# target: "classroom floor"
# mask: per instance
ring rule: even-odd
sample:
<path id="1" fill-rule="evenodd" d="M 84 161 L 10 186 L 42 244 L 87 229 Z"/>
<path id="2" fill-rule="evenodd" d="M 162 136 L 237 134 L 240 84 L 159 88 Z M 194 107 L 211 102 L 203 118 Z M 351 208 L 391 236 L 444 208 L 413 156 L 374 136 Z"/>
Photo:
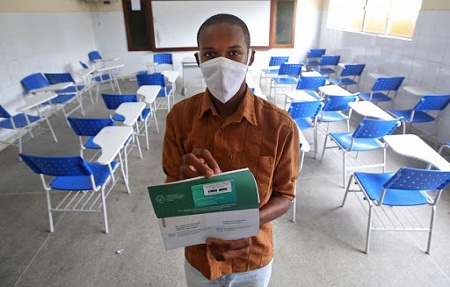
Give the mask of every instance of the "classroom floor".
<path id="1" fill-rule="evenodd" d="M 158 225 L 146 189 L 149 185 L 162 183 L 165 177 L 161 168 L 161 157 L 166 111 L 157 111 L 160 133 L 156 133 L 154 123 L 150 127 L 150 150 L 143 149 L 143 159 L 139 159 L 135 148 L 130 154 L 129 159 L 131 194 L 127 194 L 123 184 L 120 180 L 107 199 L 109 234 L 104 233 L 103 218 L 101 214 L 64 213 L 55 215 L 55 231 L 50 234 L 44 193 L 38 176 L 20 161 L 15 147 L 9 147 L 0 152 L 0 243 L 0 286 L 98 286 L 151 286 L 166 287 L 185 286 L 183 264 L 183 249 L 164 251 Z M 271 286 L 450 286 L 450 194 L 447 190 L 443 195 L 439 204 L 431 255 L 425 254 L 427 236 L 421 233 L 387 232 L 373 232 L 370 254 L 364 254 L 364 250 L 367 215 L 355 196 L 351 194 L 344 208 L 340 207 L 344 192 L 342 186 L 341 156 L 338 150 L 328 150 L 321 164 L 308 153 L 297 186 L 297 210 L 296 223 L 292 222 L 292 210 L 273 222 L 275 253 Z M 52 142 L 49 131 L 24 144 L 24 153 L 48 155 L 66 155 L 78 153 L 78 140 L 63 118 L 62 113 L 58 113 L 50 118 L 59 142 Z M 422 166 L 423 164 L 400 157 L 388 150 L 388 170 L 397 170 L 401 165 Z M 109 115 L 101 100 L 93 105 L 86 96 L 84 102 L 87 116 L 100 117 Z M 198 80 L 189 81 L 187 96 L 180 96 L 182 81 L 178 80 L 177 102 L 202 89 Z M 134 93 L 137 89 L 137 82 L 125 80 L 121 82 L 122 93 Z M 360 154 L 357 162 L 372 162 L 381 158 L 381 152 L 368 155 Z M 319 157 L 324 139 L 325 128 L 319 127 Z M 342 130 L 345 125 L 335 124 L 329 130 Z M 304 131 L 305 136 L 312 140 L 312 132 Z M 353 127 L 359 120 L 356 114 L 352 121 Z M 276 103 L 285 101 L 280 96 Z M 261 89 L 268 94 L 266 86 Z"/>

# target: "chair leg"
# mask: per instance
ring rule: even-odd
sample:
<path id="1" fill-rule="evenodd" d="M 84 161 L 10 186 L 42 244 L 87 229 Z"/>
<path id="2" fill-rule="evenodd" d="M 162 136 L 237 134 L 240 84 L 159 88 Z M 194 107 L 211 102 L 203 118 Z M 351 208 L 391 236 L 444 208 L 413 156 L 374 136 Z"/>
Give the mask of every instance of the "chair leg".
<path id="1" fill-rule="evenodd" d="M 343 188 L 345 188 L 346 176 L 346 152 L 343 148 L 342 152 L 343 150 Z"/>
<path id="2" fill-rule="evenodd" d="M 103 213 L 104 219 L 105 233 L 109 233 L 108 223 L 107 216 L 106 204 L 105 191 L 104 192 L 105 186 L 103 186 L 101 192 L 102 203 Z"/>
<path id="3" fill-rule="evenodd" d="M 352 174 L 348 182 L 348 183 L 344 196 L 343 200 L 341 204 L 341 207 L 343 207 L 346 201 L 348 193 L 349 193 L 351 184 L 354 178 L 354 174 Z"/>
<path id="4" fill-rule="evenodd" d="M 292 210 L 293 208 L 292 217 L 292 222 L 294 222 L 295 224 L 296 218 L 296 198 L 295 196 L 294 199 L 292 202 Z M 294 190 L 295 194 L 296 197 L 296 190 L 297 185 L 295 184 Z"/>
<path id="5" fill-rule="evenodd" d="M 55 232 L 54 231 L 54 227 L 52 214 L 51 207 L 50 192 L 48 189 L 46 192 L 47 205 L 48 211 L 49 220 L 50 230 L 51 233 Z M 43 175 L 41 175 L 41 180 L 43 180 Z"/>
<path id="6" fill-rule="evenodd" d="M 326 148 L 326 146 L 329 134 L 327 134 L 325 138 L 322 152 L 321 157 L 319 161 L 320 162 L 322 162 L 323 158 Z"/>
<path id="7" fill-rule="evenodd" d="M 431 248 L 431 243 L 433 230 L 435 219 L 436 209 L 436 205 L 432 205 L 432 213 L 430 223 L 429 233 L 428 238 L 427 249 L 426 253 L 429 254 L 430 254 Z"/>
<path id="8" fill-rule="evenodd" d="M 372 211 L 373 207 L 369 202 L 369 209 L 368 220 L 367 227 L 366 238 L 365 253 L 368 254 L 369 254 L 369 248 L 371 236 L 372 215 L 373 209 Z"/>
<path id="9" fill-rule="evenodd" d="M 45 120 L 53 137 L 55 143 L 59 142 L 58 141 L 55 134 L 53 129 L 48 119 L 46 117 Z"/>

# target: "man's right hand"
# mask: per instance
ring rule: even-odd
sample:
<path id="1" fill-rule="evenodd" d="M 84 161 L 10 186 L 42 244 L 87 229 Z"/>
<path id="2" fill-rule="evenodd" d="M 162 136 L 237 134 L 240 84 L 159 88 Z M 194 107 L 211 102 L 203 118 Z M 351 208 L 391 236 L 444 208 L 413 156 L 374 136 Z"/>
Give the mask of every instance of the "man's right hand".
<path id="1" fill-rule="evenodd" d="M 207 149 L 194 148 L 191 153 L 185 154 L 182 158 L 183 163 L 180 167 L 180 180 L 191 178 L 199 176 L 204 176 L 209 178 L 216 174 L 220 174 L 221 172 L 220 168 L 216 161 L 211 154 Z"/>

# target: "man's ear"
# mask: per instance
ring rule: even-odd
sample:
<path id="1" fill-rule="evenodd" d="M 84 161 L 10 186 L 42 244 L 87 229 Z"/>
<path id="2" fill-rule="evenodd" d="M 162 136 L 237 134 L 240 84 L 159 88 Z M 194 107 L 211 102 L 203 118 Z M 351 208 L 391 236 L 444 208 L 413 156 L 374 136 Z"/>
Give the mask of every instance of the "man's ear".
<path id="1" fill-rule="evenodd" d="M 197 63 L 198 65 L 199 66 L 200 66 L 199 53 L 200 52 L 196 52 L 194 55 Z"/>
<path id="2" fill-rule="evenodd" d="M 252 65 L 254 61 L 255 53 L 256 51 L 253 49 L 251 49 L 251 54 L 250 59 L 248 65 L 249 66 L 251 66 Z"/>

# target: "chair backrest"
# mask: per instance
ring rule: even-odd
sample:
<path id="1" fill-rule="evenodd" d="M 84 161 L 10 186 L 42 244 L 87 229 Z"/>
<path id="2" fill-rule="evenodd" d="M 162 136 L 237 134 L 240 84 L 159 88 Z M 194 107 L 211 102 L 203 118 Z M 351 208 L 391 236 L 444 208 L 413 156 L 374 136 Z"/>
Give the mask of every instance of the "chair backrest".
<path id="1" fill-rule="evenodd" d="M 9 118 L 13 117 L 8 113 L 9 112 L 5 110 L 7 109 L 2 108 L 4 107 L 0 105 L 0 118 Z"/>
<path id="2" fill-rule="evenodd" d="M 289 58 L 289 56 L 271 56 L 269 62 L 269 66 L 279 66 L 284 63 L 288 62 Z"/>
<path id="3" fill-rule="evenodd" d="M 360 76 L 361 76 L 362 73 L 365 67 L 365 64 L 346 64 L 340 75 L 341 77 Z"/>
<path id="4" fill-rule="evenodd" d="M 165 79 L 163 74 L 159 73 L 154 73 L 152 74 L 140 74 L 136 75 L 138 86 L 147 85 L 158 85 L 165 89 L 166 85 Z"/>
<path id="5" fill-rule="evenodd" d="M 172 65 L 173 63 L 172 54 L 170 53 L 161 53 L 157 54 L 154 54 L 153 57 L 154 62 L 160 64 L 168 64 Z"/>
<path id="6" fill-rule="evenodd" d="M 400 119 L 386 120 L 378 119 L 374 119 L 364 118 L 356 129 L 353 133 L 353 138 L 381 138 L 394 132 L 400 124 Z"/>
<path id="7" fill-rule="evenodd" d="M 310 49 L 307 54 L 307 59 L 314 58 L 319 58 L 323 56 L 325 54 L 326 50 L 327 49 L 314 48 L 312 49 Z"/>
<path id="8" fill-rule="evenodd" d="M 35 73 L 27 76 L 21 80 L 21 83 L 24 88 L 28 91 L 44 87 L 49 86 L 51 85 L 49 81 L 46 79 L 42 73 Z"/>
<path id="9" fill-rule="evenodd" d="M 291 116 L 293 119 L 308 118 L 316 118 L 321 110 L 321 109 L 323 105 L 323 101 L 322 100 L 318 100 L 316 101 L 292 102 L 289 107 L 288 112 Z"/>
<path id="10" fill-rule="evenodd" d="M 98 60 L 102 59 L 102 58 L 99 52 L 97 51 L 92 51 L 88 53 L 88 58 L 89 56 L 90 61 L 95 62 L 93 61 Z"/>
<path id="11" fill-rule="evenodd" d="M 79 156 L 38 156 L 23 154 L 19 154 L 25 164 L 26 163 L 35 173 L 39 174 L 51 176 L 89 176 L 93 174 L 92 170 L 89 167 L 83 159 Z"/>
<path id="12" fill-rule="evenodd" d="M 405 77 L 379 77 L 381 78 L 377 78 L 372 88 L 372 91 L 397 91 L 400 87 Z"/>
<path id="13" fill-rule="evenodd" d="M 104 127 L 109 126 L 115 126 L 114 121 L 110 118 L 78 118 L 68 117 L 67 119 L 70 125 L 74 131 L 76 135 L 81 136 L 96 136 Z"/>
<path id="14" fill-rule="evenodd" d="M 357 101 L 358 99 L 359 92 L 354 94 L 346 96 L 329 95 L 326 100 L 323 107 L 322 111 L 346 111 L 350 109 L 349 103 Z"/>
<path id="15" fill-rule="evenodd" d="M 75 83 L 75 82 L 71 74 L 69 73 L 44 73 L 45 76 L 51 84 L 54 84 L 66 82 L 71 82 Z"/>
<path id="16" fill-rule="evenodd" d="M 322 66 L 337 66 L 339 63 L 340 59 L 340 55 L 323 55 L 320 59 L 319 65 Z"/>
<path id="17" fill-rule="evenodd" d="M 327 85 L 326 84 L 327 76 L 321 76 L 315 77 L 317 76 L 309 77 L 305 77 L 301 76 L 297 84 L 296 90 L 318 90 L 319 87 Z"/>
<path id="18" fill-rule="evenodd" d="M 414 108 L 415 111 L 440 111 L 446 108 L 446 107 L 450 102 L 450 95 L 426 95 L 421 98 L 421 99 L 416 105 Z"/>
<path id="19" fill-rule="evenodd" d="M 440 190 L 447 188 L 450 184 L 450 171 L 433 170 L 421 169 L 405 167 L 401 167 L 383 186 L 387 189 L 414 190 L 425 190 L 429 191 Z"/>
<path id="20" fill-rule="evenodd" d="M 129 102 L 137 102 L 139 101 L 136 95 L 134 94 L 102 94 L 102 97 L 106 107 L 110 110 L 116 110 L 122 103 Z"/>
<path id="21" fill-rule="evenodd" d="M 281 63 L 278 73 L 278 75 L 282 75 L 291 76 L 297 77 L 300 76 L 302 69 L 302 64 L 291 64 L 283 63 L 282 65 Z"/>

